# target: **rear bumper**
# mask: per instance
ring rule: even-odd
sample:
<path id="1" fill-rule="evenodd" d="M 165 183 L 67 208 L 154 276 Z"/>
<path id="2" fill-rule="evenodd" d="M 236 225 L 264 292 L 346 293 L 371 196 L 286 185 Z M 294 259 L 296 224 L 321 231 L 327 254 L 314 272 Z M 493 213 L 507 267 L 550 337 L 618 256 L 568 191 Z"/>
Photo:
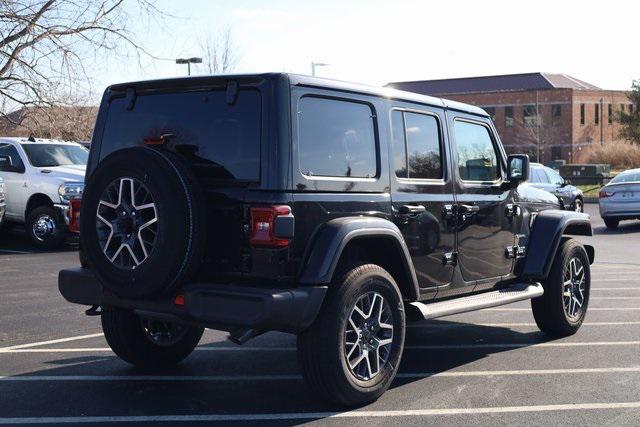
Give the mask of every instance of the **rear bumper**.
<path id="1" fill-rule="evenodd" d="M 222 330 L 252 329 L 264 331 L 274 330 L 295 333 L 304 330 L 313 322 L 319 311 L 327 290 L 327 286 L 304 286 L 288 289 L 278 289 L 228 284 L 195 283 L 185 286 L 182 292 L 186 303 L 182 306 L 175 305 L 172 298 L 156 300 L 125 300 L 105 291 L 100 283 L 90 270 L 85 268 L 74 268 L 60 271 L 58 283 L 60 292 L 68 302 L 85 305 L 108 305 L 131 309 L 142 315 Z"/>
<path id="2" fill-rule="evenodd" d="M 601 218 L 635 218 L 640 217 L 640 202 L 624 202 L 604 201 L 600 200 L 599 205 L 599 210 Z"/>

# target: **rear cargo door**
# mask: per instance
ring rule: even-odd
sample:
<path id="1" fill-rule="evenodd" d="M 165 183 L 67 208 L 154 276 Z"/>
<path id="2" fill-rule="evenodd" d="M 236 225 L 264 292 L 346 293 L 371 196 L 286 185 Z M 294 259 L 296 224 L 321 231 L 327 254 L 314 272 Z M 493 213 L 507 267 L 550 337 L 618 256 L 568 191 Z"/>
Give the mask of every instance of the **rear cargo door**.
<path id="1" fill-rule="evenodd" d="M 168 150 L 179 154 L 186 160 L 194 172 L 206 195 L 208 237 L 205 264 L 201 275 L 208 279 L 223 276 L 243 274 L 243 257 L 247 243 L 246 233 L 247 213 L 244 203 L 247 192 L 259 186 L 261 179 L 261 147 L 264 123 L 262 118 L 265 95 L 259 84 L 234 84 L 230 87 L 224 80 L 213 87 L 167 88 L 129 88 L 123 93 L 113 93 L 99 149 L 100 160 L 119 149 L 136 146 L 148 146 L 153 149 Z"/>

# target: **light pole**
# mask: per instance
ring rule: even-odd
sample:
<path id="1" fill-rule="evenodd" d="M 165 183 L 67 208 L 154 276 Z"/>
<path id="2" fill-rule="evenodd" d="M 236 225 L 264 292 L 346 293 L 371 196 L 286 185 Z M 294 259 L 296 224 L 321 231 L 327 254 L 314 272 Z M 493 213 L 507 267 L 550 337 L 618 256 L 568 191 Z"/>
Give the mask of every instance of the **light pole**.
<path id="1" fill-rule="evenodd" d="M 316 67 L 327 66 L 331 65 L 327 63 L 317 62 L 311 62 L 312 76 L 316 77 Z"/>
<path id="2" fill-rule="evenodd" d="M 187 64 L 188 68 L 188 74 L 190 77 L 190 65 L 193 63 L 202 63 L 202 58 L 196 57 L 192 57 L 190 58 L 179 58 L 175 60 L 176 64 Z"/>

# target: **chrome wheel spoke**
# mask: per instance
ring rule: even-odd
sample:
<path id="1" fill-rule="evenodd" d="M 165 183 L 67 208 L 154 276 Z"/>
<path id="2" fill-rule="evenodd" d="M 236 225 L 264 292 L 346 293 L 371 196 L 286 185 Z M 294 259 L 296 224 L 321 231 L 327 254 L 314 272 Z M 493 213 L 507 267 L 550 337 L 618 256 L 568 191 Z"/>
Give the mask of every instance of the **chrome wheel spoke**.
<path id="1" fill-rule="evenodd" d="M 563 305 L 566 313 L 569 318 L 575 318 L 581 315 L 586 299 L 586 276 L 585 267 L 579 258 L 573 257 L 566 266 L 563 281 L 563 290 L 562 294 L 563 300 Z"/>
<path id="2" fill-rule="evenodd" d="M 389 306 L 382 295 L 376 292 L 368 292 L 358 298 L 352 309 L 345 327 L 344 355 L 351 372 L 359 380 L 367 381 L 378 375 L 382 368 L 387 363 L 390 353 L 390 347 L 393 341 L 393 320 Z"/>
<path id="3" fill-rule="evenodd" d="M 115 180 L 105 188 L 98 203 L 96 219 L 96 227 L 100 244 L 105 255 L 113 264 L 120 268 L 127 269 L 134 269 L 143 263 L 149 256 L 153 248 L 158 231 L 158 215 L 155 203 L 149 191 L 143 183 L 136 179 L 126 177 Z"/>

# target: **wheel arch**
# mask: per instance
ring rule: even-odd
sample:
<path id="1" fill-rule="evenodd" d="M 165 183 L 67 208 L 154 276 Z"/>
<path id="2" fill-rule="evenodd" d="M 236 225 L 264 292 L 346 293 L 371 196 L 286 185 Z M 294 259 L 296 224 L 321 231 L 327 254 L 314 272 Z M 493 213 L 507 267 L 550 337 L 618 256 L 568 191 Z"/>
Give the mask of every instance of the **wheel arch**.
<path id="1" fill-rule="evenodd" d="M 536 218 L 530 234 L 524 262 L 519 275 L 526 279 L 537 280 L 544 280 L 548 275 L 561 242 L 574 235 L 593 236 L 589 215 L 571 211 L 547 210 L 539 213 Z M 595 260 L 595 249 L 589 245 L 583 245 L 589 257 L 590 264 Z"/>
<path id="2" fill-rule="evenodd" d="M 396 225 L 384 218 L 358 217 L 345 217 L 332 220 L 323 225 L 314 238 L 308 251 L 299 280 L 301 284 L 330 284 L 336 276 L 355 262 L 374 263 L 386 269 L 396 280 L 404 298 L 408 300 L 417 300 L 419 296 L 419 289 L 414 267 L 402 235 Z"/>
<path id="3" fill-rule="evenodd" d="M 25 212 L 25 219 L 27 218 L 30 212 L 34 209 L 38 207 L 43 206 L 53 207 L 54 204 L 50 197 L 45 194 L 41 193 L 35 193 L 30 196 L 26 205 Z"/>

